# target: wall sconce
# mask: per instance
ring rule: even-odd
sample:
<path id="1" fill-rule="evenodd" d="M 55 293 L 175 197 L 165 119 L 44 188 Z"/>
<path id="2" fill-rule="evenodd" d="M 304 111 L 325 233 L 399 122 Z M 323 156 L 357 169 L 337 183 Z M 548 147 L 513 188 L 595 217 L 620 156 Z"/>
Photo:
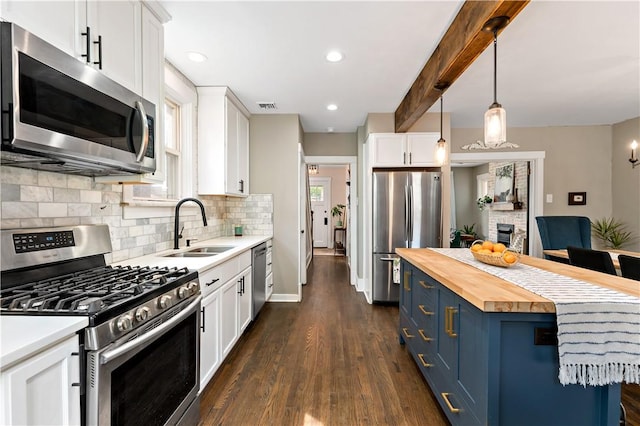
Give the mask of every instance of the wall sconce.
<path id="1" fill-rule="evenodd" d="M 631 156 L 628 161 L 632 164 L 632 168 L 635 168 L 638 164 L 638 158 L 636 152 L 636 151 L 638 147 L 638 142 L 634 139 L 631 144 Z"/>
<path id="2" fill-rule="evenodd" d="M 316 175 L 319 173 L 319 169 L 318 165 L 314 164 L 309 164 L 308 167 L 308 173 L 311 175 Z"/>

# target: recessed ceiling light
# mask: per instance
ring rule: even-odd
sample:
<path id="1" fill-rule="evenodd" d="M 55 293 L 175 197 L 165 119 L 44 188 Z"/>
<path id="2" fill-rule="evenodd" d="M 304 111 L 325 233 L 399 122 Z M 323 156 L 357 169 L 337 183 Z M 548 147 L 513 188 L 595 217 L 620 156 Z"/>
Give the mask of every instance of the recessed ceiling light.
<path id="1" fill-rule="evenodd" d="M 207 56 L 201 53 L 193 51 L 187 53 L 187 55 L 190 60 L 194 62 L 203 62 L 207 60 Z"/>
<path id="2" fill-rule="evenodd" d="M 338 106 L 334 104 L 328 104 L 326 108 L 331 111 L 334 111 L 338 109 Z"/>
<path id="3" fill-rule="evenodd" d="M 327 127 L 327 132 L 331 133 L 334 132 L 334 128 L 332 127 Z"/>
<path id="4" fill-rule="evenodd" d="M 341 52 L 334 50 L 335 51 L 330 51 L 326 56 L 327 61 L 332 62 L 338 62 L 342 60 L 343 59 L 343 55 Z"/>

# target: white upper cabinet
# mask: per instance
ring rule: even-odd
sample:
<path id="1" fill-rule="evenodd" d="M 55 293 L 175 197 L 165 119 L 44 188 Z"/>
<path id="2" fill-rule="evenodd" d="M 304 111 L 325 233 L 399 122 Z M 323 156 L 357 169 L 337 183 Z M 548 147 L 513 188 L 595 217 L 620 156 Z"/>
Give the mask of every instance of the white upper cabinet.
<path id="1" fill-rule="evenodd" d="M 370 143 L 371 163 L 371 167 L 428 167 L 439 166 L 435 157 L 435 152 L 439 135 L 438 133 L 387 133 L 383 134 L 371 134 L 369 139 Z"/>
<path id="2" fill-rule="evenodd" d="M 218 195 L 247 196 L 249 191 L 249 113 L 228 87 L 198 87 L 198 193 L 202 195 Z"/>
<path id="3" fill-rule="evenodd" d="M 141 7 L 141 3 L 136 0 L 106 1 L 94 1 L 88 0 L 86 4 L 86 22 L 81 21 L 79 31 L 90 27 L 91 45 L 91 62 L 110 78 L 138 94 L 142 94 L 142 86 Z"/>
<path id="4" fill-rule="evenodd" d="M 100 1 L 90 0 L 44 1 L 4 0 L 0 4 L 0 15 L 5 21 L 13 22 L 80 60 L 100 70 L 112 79 L 136 93 L 143 95 L 142 46 L 142 3 L 138 0 Z"/>

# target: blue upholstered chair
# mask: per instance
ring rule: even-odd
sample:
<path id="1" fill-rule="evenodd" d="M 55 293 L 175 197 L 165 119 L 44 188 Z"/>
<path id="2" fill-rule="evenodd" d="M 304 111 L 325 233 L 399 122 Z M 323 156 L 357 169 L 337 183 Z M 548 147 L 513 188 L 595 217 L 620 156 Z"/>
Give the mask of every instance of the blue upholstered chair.
<path id="1" fill-rule="evenodd" d="M 553 249 L 565 249 L 569 246 L 571 246 L 591 249 L 591 224 L 589 218 L 582 216 L 537 216 L 536 220 L 542 244 L 544 250 Z M 568 263 L 567 259 L 553 258 L 545 255 L 545 258 Z"/>

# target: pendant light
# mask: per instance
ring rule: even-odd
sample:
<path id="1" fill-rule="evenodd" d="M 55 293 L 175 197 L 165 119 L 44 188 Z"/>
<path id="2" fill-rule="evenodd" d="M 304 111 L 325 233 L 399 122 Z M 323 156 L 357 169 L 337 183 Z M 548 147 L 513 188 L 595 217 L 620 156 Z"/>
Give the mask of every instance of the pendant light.
<path id="1" fill-rule="evenodd" d="M 441 94 L 440 99 L 440 138 L 437 143 L 436 150 L 436 159 L 438 164 L 442 166 L 442 165 L 446 164 L 447 156 L 446 142 L 443 136 L 443 98 Z"/>
<path id="2" fill-rule="evenodd" d="M 484 115 L 484 138 L 485 146 L 489 148 L 495 148 L 499 147 L 506 142 L 506 112 L 502 105 L 497 102 L 497 32 L 506 26 L 509 22 L 509 17 L 505 16 L 500 16 L 489 19 L 485 24 L 483 31 L 488 32 L 492 32 L 494 36 L 494 100 Z"/>

